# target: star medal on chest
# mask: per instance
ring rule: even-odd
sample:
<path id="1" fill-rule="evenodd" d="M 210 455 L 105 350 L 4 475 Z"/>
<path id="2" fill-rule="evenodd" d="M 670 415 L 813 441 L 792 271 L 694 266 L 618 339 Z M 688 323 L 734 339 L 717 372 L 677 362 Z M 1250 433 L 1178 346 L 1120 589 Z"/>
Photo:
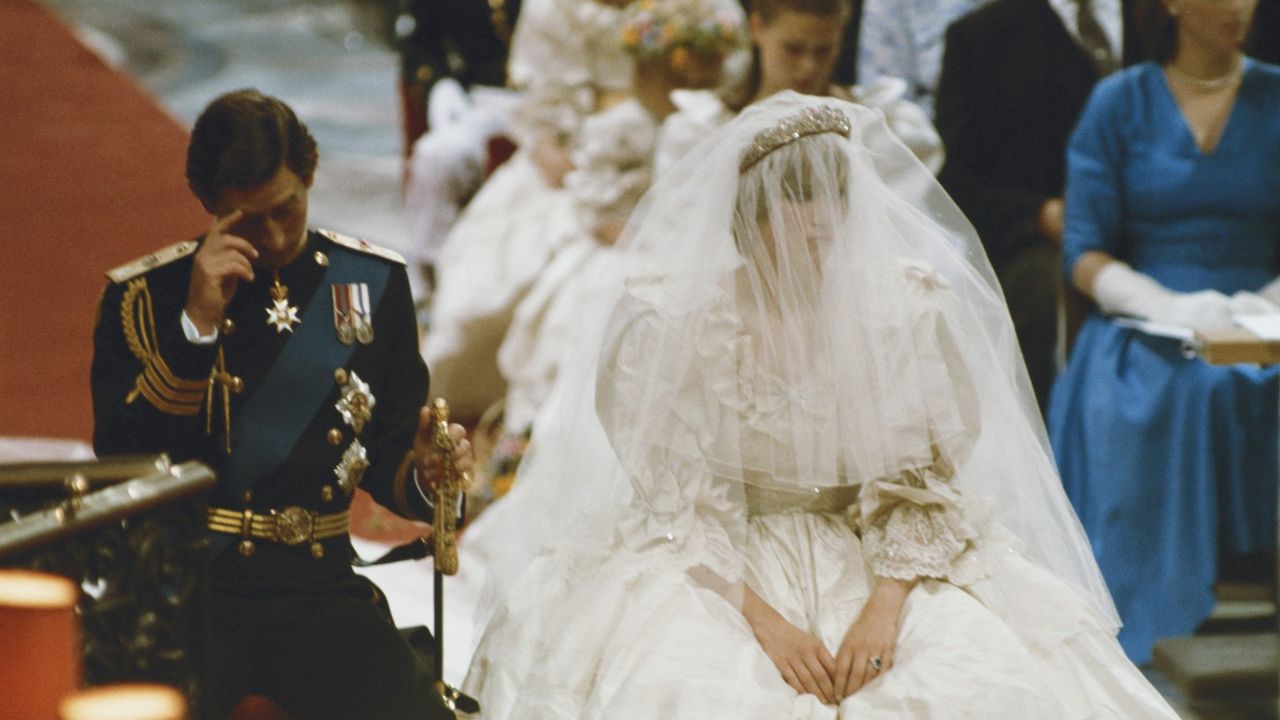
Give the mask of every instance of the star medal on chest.
<path id="1" fill-rule="evenodd" d="M 335 329 L 339 340 L 344 344 L 349 345 L 356 341 L 364 345 L 372 343 L 374 337 L 370 307 L 369 291 L 366 283 L 343 283 L 332 285 L 332 293 Z"/>
<path id="2" fill-rule="evenodd" d="M 278 334 L 285 331 L 292 332 L 294 324 L 300 324 L 299 311 L 298 307 L 290 305 L 288 301 L 288 288 L 280 282 L 278 269 L 274 273 L 273 285 L 270 291 L 273 303 L 271 307 L 266 308 L 268 326 L 274 326 Z"/>

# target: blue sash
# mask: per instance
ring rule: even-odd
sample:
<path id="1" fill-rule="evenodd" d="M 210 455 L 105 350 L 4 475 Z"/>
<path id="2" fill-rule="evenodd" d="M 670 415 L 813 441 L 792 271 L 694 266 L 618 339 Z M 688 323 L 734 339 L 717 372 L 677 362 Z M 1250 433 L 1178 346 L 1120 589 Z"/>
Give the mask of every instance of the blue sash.
<path id="1" fill-rule="evenodd" d="M 371 319 L 376 311 L 390 276 L 390 265 L 386 262 L 336 245 L 329 254 L 330 265 L 302 317 L 257 390 L 233 419 L 231 426 L 232 452 L 219 482 L 231 497 L 238 497 L 260 480 L 270 477 L 280 469 L 334 387 L 334 370 L 346 365 L 356 346 L 341 343 L 337 338 L 326 290 L 328 285 L 361 282 L 368 285 Z"/>

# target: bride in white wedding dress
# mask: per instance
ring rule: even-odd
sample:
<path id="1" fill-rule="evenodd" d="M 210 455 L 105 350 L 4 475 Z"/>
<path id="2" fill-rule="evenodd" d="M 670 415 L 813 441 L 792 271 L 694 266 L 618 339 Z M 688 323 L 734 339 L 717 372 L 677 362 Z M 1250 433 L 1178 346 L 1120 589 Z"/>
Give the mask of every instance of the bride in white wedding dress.
<path id="1" fill-rule="evenodd" d="M 464 688 L 480 700 L 486 720 L 778 718 L 1173 719 L 1177 717 L 1123 654 L 1114 637 L 1119 622 L 1083 535 L 1060 487 L 1001 294 L 972 228 L 927 170 L 886 127 L 883 114 L 858 105 L 786 92 L 745 110 L 657 181 L 623 233 L 621 278 L 536 426 L 538 440 L 520 468 L 502 545 L 490 549 L 480 639 Z"/>

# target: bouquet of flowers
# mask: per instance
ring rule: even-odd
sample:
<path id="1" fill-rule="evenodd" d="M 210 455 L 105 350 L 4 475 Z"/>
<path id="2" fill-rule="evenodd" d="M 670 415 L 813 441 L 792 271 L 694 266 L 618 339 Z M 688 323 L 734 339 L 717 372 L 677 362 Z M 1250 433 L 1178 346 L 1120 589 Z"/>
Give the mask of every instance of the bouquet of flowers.
<path id="1" fill-rule="evenodd" d="M 628 8 L 621 32 L 623 47 L 635 56 L 642 58 L 669 57 L 673 68 L 679 70 L 688 62 L 691 52 L 721 57 L 748 44 L 741 12 L 729 4 L 733 0 L 636 0 Z"/>

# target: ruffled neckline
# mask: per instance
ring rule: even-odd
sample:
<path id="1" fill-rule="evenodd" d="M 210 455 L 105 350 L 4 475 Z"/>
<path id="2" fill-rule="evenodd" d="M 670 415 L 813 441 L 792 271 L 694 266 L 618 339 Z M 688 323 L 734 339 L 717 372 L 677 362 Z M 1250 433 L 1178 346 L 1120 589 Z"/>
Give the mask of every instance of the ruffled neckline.
<path id="1" fill-rule="evenodd" d="M 732 299 L 720 289 L 706 313 L 696 344 L 696 352 L 705 369 L 703 378 L 716 398 L 727 408 L 739 414 L 750 429 L 782 442 L 790 442 L 790 429 L 794 408 L 814 422 L 829 422 L 835 420 L 831 404 L 820 391 L 821 385 L 816 376 L 794 387 L 767 368 L 759 361 L 746 328 L 741 319 L 727 307 Z"/>

